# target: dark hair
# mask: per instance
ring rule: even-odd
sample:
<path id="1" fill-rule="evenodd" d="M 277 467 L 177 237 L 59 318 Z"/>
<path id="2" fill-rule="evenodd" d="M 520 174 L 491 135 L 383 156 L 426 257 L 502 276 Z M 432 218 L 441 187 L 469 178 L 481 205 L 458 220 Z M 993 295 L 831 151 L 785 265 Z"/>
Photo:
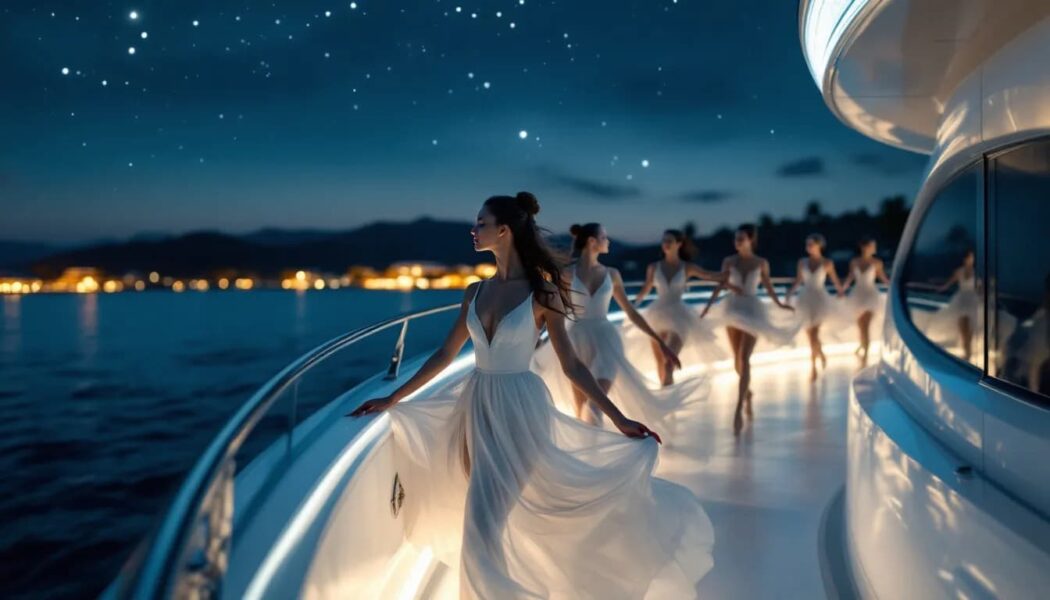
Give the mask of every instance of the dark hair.
<path id="1" fill-rule="evenodd" d="M 691 261 L 696 254 L 696 247 L 692 240 L 682 230 L 674 229 L 668 229 L 664 231 L 664 235 L 670 235 L 680 244 L 678 254 L 680 260 Z"/>
<path id="2" fill-rule="evenodd" d="M 758 244 L 758 231 L 756 226 L 751 223 L 745 223 L 738 226 L 736 232 L 745 234 L 750 240 L 753 247 L 757 248 Z"/>
<path id="3" fill-rule="evenodd" d="M 826 239 L 822 234 L 818 233 L 812 233 L 807 236 L 806 241 L 812 241 L 817 244 L 820 248 L 822 253 L 826 251 L 827 244 Z"/>
<path id="4" fill-rule="evenodd" d="M 551 297 L 557 293 L 565 309 L 559 312 L 571 313 L 573 305 L 570 298 L 568 285 L 562 280 L 562 270 L 567 261 L 549 247 L 543 235 L 543 231 L 536 223 L 534 218 L 540 209 L 538 201 L 532 193 L 522 191 L 515 196 L 492 196 L 485 201 L 484 205 L 494 217 L 497 225 L 506 225 L 513 235 L 514 247 L 524 268 L 531 290 L 545 307 L 552 308 Z M 548 281 L 556 290 L 552 292 L 547 286 Z"/>
<path id="5" fill-rule="evenodd" d="M 581 252 L 590 238 L 596 238 L 600 235 L 601 224 L 593 222 L 584 224 L 573 224 L 570 228 L 570 233 L 573 237 L 572 254 L 575 255 Z"/>

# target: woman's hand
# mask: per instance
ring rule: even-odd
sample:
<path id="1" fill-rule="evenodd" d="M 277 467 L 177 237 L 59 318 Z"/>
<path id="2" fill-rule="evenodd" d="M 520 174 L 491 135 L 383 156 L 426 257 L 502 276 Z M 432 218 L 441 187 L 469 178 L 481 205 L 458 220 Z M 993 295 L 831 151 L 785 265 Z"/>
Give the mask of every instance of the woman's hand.
<path id="1" fill-rule="evenodd" d="M 384 411 L 396 404 L 396 401 L 390 396 L 380 398 L 372 399 L 365 402 L 358 407 L 346 416 L 359 417 L 371 414 L 376 414 Z"/>
<path id="2" fill-rule="evenodd" d="M 676 352 L 668 346 L 662 339 L 660 342 L 660 349 L 665 359 L 672 364 L 675 368 L 680 370 L 682 366 L 681 362 Z"/>
<path id="3" fill-rule="evenodd" d="M 625 418 L 614 425 L 626 436 L 630 438 L 641 439 L 651 437 L 655 439 L 658 443 L 662 444 L 662 440 L 659 435 L 648 428 L 648 427 L 641 423 L 630 419 Z"/>

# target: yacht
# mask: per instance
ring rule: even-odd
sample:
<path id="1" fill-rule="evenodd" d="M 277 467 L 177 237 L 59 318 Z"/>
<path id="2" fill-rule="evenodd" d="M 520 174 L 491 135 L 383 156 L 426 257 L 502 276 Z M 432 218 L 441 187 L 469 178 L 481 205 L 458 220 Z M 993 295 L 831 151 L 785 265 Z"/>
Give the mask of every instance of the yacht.
<path id="1" fill-rule="evenodd" d="M 686 425 L 686 441 L 662 450 L 658 474 L 687 486 L 699 496 L 715 525 L 715 568 L 698 584 L 701 597 L 1023 598 L 1044 595 L 1050 587 L 1050 367 L 1047 351 L 1050 298 L 1050 103 L 1050 2 L 1009 0 L 803 0 L 798 11 L 802 51 L 829 109 L 846 125 L 882 143 L 930 156 L 885 294 L 886 315 L 868 366 L 858 367 L 855 332 L 845 330 L 825 347 L 832 361 L 817 383 L 809 382 L 808 348 L 758 348 L 754 357 L 755 422 L 738 438 L 731 431 L 736 385 L 732 364 L 710 366 L 711 392 Z M 334 338 L 285 367 L 238 409 L 192 468 L 159 521 L 103 595 L 107 598 L 458 598 L 458 574 L 438 560 L 436 550 L 406 541 L 417 507 L 411 470 L 392 439 L 389 415 L 345 418 L 362 400 L 386 393 L 421 365 L 433 340 L 422 334 L 448 325 L 459 306 L 455 303 L 391 319 Z M 344 381 L 347 364 L 380 352 L 387 368 L 310 404 L 302 400 L 317 380 Z M 407 401 L 422 402 L 468 374 L 474 364 L 469 346 L 452 366 Z M 688 294 L 689 302 L 705 302 L 711 290 L 701 287 Z"/>

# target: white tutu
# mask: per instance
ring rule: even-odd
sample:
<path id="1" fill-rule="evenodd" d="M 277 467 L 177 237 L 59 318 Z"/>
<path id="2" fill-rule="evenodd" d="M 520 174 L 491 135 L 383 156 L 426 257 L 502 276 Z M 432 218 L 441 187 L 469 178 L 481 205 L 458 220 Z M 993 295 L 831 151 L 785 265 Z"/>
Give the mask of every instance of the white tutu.
<path id="1" fill-rule="evenodd" d="M 697 364 L 707 364 L 728 359 L 729 355 L 718 336 L 716 326 L 705 319 L 701 319 L 697 310 L 684 302 L 683 296 L 687 289 L 686 269 L 684 265 L 668 281 L 659 263 L 654 268 L 654 282 L 658 295 L 657 299 L 640 311 L 651 328 L 659 334 L 671 332 L 678 336 L 682 344 L 679 357 L 685 369 Z M 651 339 L 631 323 L 625 320 L 624 329 L 628 358 L 635 364 L 655 365 L 655 358 L 652 351 Z"/>
<path id="2" fill-rule="evenodd" d="M 752 269 L 745 279 L 735 266 L 730 269 L 730 282 L 739 287 L 743 293 L 730 293 L 711 309 L 707 318 L 715 324 L 738 329 L 765 340 L 775 346 L 791 345 L 799 331 L 801 324 L 791 311 L 767 305 L 756 295 L 760 278 L 759 269 Z"/>
<path id="3" fill-rule="evenodd" d="M 474 341 L 478 367 L 448 395 L 400 404 L 390 410 L 395 440 L 409 465 L 404 471 L 406 528 L 410 542 L 431 547 L 440 561 L 459 569 L 460 597 L 472 599 L 561 598 L 694 598 L 696 582 L 712 567 L 713 528 L 695 496 L 684 487 L 653 477 L 658 448 L 654 439 L 634 440 L 581 423 L 556 411 L 543 381 L 527 369 L 537 338 L 531 311 L 518 308 L 503 318 L 489 344 L 473 308 L 466 323 Z M 469 456 L 469 478 L 463 470 Z"/>
<path id="4" fill-rule="evenodd" d="M 874 317 L 880 320 L 883 316 L 885 303 L 875 284 L 876 276 L 876 270 L 874 266 L 862 271 L 858 268 L 854 268 L 855 283 L 846 300 L 847 309 L 852 315 L 854 319 L 858 318 L 866 312 L 872 312 Z"/>
<path id="5" fill-rule="evenodd" d="M 628 360 L 620 328 L 606 319 L 583 319 L 569 324 L 568 334 L 577 355 L 596 379 L 612 382 L 608 396 L 627 417 L 641 421 L 659 433 L 667 444 L 673 444 L 677 413 L 686 409 L 688 403 L 701 400 L 707 395 L 708 381 L 702 373 L 668 387 L 657 389 L 650 388 L 648 378 Z M 552 347 L 548 344 L 536 351 L 533 361 L 533 369 L 549 386 L 556 407 L 567 415 L 575 415 L 574 387 L 563 371 Z"/>

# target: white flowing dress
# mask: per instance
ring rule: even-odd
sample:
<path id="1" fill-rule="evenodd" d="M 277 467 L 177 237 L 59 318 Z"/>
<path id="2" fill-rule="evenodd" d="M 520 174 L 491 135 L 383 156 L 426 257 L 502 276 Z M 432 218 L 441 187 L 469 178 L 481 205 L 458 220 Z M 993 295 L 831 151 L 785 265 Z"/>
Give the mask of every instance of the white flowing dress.
<path id="1" fill-rule="evenodd" d="M 658 264 L 655 269 L 654 282 L 658 297 L 640 312 L 656 333 L 673 332 L 682 340 L 682 346 L 679 357 L 685 368 L 695 364 L 707 364 L 728 359 L 729 355 L 718 337 L 716 325 L 706 319 L 701 318 L 698 311 L 682 299 L 688 288 L 685 264 L 668 280 L 662 269 Z M 650 339 L 640 329 L 625 320 L 624 327 L 629 357 L 634 361 L 645 359 L 647 364 L 653 361 Z"/>
<path id="2" fill-rule="evenodd" d="M 389 410 L 397 446 L 412 467 L 403 472 L 409 541 L 432 548 L 437 556 L 458 572 L 462 599 L 573 598 L 612 599 L 696 597 L 695 584 L 712 566 L 713 529 L 697 498 L 688 489 L 653 476 L 658 450 L 655 439 L 632 439 L 588 425 L 555 410 L 545 384 L 529 367 L 538 337 L 530 297 L 501 320 L 489 341 L 472 302 L 466 322 L 474 346 L 476 369 L 453 389 L 451 395 L 401 403 Z M 469 462 L 469 477 L 463 466 Z"/>
<path id="3" fill-rule="evenodd" d="M 710 311 L 709 316 L 716 323 L 741 330 L 777 346 L 785 346 L 793 343 L 800 328 L 800 321 L 789 311 L 778 308 L 772 308 L 758 297 L 758 290 L 761 279 L 760 268 L 754 268 L 745 275 L 734 265 L 730 269 L 729 282 L 740 288 L 740 293 L 731 292 Z"/>
<path id="4" fill-rule="evenodd" d="M 671 443 L 676 423 L 676 414 L 685 409 L 687 403 L 699 400 L 706 396 L 708 380 L 701 373 L 672 386 L 658 389 L 650 389 L 646 377 L 628 358 L 621 329 L 608 320 L 608 311 L 613 293 L 612 278 L 607 272 L 600 286 L 591 294 L 585 285 L 574 273 L 571 290 L 575 313 L 567 328 L 569 338 L 577 355 L 596 379 L 612 382 L 609 395 L 623 413 L 630 418 L 642 421 L 659 433 L 666 443 Z M 563 413 L 575 415 L 575 403 L 572 383 L 564 374 L 553 348 L 548 343 L 535 354 L 534 369 L 550 387 L 555 404 Z M 593 403 L 588 403 L 588 410 L 597 411 Z"/>

